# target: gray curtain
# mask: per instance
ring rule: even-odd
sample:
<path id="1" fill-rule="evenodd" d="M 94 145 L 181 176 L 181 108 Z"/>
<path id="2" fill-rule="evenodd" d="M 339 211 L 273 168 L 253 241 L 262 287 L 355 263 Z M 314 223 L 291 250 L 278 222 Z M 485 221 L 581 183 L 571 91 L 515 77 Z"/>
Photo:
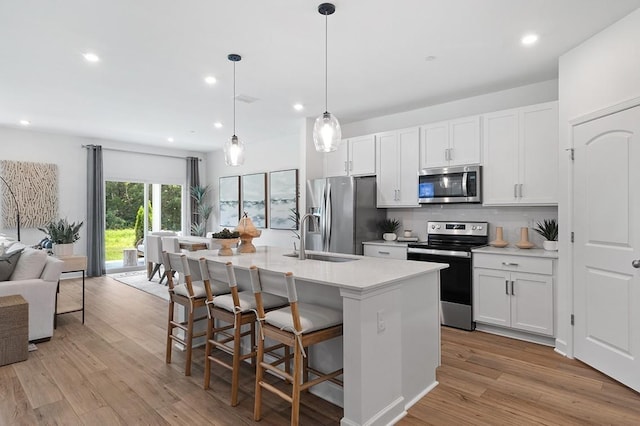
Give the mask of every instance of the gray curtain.
<path id="1" fill-rule="evenodd" d="M 88 153 L 87 160 L 87 218 L 86 222 L 87 226 L 87 255 L 88 259 L 87 270 L 87 275 L 90 277 L 105 275 L 105 248 L 104 233 L 105 227 L 104 188 L 102 146 L 98 145 L 86 145 Z"/>
<path id="2" fill-rule="evenodd" d="M 200 185 L 199 170 L 199 157 L 186 157 L 187 165 L 187 190 L 189 199 L 187 217 L 187 231 L 190 235 L 192 223 L 197 222 L 198 219 L 197 214 L 197 205 L 195 199 L 191 195 L 191 188 Z"/>

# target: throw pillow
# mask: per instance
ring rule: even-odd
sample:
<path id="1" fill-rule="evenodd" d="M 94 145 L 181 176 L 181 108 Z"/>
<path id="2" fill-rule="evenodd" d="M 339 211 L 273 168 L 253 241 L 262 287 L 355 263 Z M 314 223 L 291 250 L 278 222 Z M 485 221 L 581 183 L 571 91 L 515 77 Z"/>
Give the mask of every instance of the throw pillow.
<path id="1" fill-rule="evenodd" d="M 26 248 L 22 253 L 20 260 L 16 266 L 10 278 L 12 281 L 33 279 L 40 278 L 41 275 L 47 260 L 47 253 L 43 250 L 39 250 L 28 248 Z"/>
<path id="2" fill-rule="evenodd" d="M 0 281 L 7 281 L 12 274 L 17 264 L 22 252 L 22 250 L 16 251 L 9 254 L 5 254 L 0 257 Z"/>

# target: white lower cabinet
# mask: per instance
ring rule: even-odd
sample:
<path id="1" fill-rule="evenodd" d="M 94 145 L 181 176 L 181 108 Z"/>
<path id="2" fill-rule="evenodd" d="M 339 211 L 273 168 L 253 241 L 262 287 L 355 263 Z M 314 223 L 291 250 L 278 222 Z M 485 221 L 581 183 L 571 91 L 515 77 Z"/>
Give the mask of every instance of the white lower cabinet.
<path id="1" fill-rule="evenodd" d="M 474 322 L 488 324 L 541 335 L 554 336 L 554 259 L 544 258 L 474 253 L 473 300 Z"/>
<path id="2" fill-rule="evenodd" d="M 407 258 L 407 246 L 395 245 L 382 243 L 380 244 L 364 244 L 363 254 L 366 256 L 384 258 L 404 260 L 408 259 Z"/>

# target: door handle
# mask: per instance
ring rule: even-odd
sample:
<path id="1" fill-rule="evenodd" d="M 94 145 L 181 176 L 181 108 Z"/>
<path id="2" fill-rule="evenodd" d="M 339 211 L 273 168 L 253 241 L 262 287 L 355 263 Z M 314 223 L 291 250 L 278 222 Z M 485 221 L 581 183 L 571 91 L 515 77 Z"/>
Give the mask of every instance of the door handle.
<path id="1" fill-rule="evenodd" d="M 505 294 L 508 295 L 509 295 L 509 280 L 505 280 Z"/>
<path id="2" fill-rule="evenodd" d="M 640 268 L 640 259 L 637 259 L 632 261 L 632 266 L 635 268 Z"/>

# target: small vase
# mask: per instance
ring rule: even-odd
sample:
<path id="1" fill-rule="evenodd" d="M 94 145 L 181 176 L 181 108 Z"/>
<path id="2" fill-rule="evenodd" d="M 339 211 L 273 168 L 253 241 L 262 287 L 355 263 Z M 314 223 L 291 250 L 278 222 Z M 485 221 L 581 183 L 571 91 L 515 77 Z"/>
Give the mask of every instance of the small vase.
<path id="1" fill-rule="evenodd" d="M 556 241 L 549 241 L 547 240 L 543 242 L 543 246 L 544 250 L 551 251 L 557 251 L 558 249 L 558 242 Z"/>
<path id="2" fill-rule="evenodd" d="M 529 241 L 528 234 L 528 229 L 527 227 L 523 227 L 521 228 L 521 232 L 520 241 L 515 245 L 519 248 L 524 249 L 529 249 L 535 246 L 534 245 L 534 244 Z"/>
<path id="3" fill-rule="evenodd" d="M 503 239 L 503 227 L 496 227 L 496 239 L 490 243 L 491 246 L 501 248 L 506 247 L 509 243 Z"/>
<path id="4" fill-rule="evenodd" d="M 383 239 L 386 241 L 392 241 L 396 240 L 397 236 L 395 233 L 383 233 Z"/>

